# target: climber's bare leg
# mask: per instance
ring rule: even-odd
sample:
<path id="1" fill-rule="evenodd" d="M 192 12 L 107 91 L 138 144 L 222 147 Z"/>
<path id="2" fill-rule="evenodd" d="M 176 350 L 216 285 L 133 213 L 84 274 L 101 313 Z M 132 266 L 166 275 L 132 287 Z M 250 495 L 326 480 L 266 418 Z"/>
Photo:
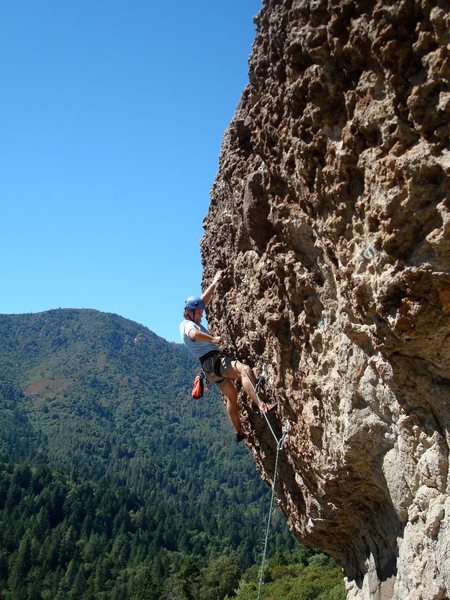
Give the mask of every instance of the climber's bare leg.
<path id="1" fill-rule="evenodd" d="M 242 434 L 243 432 L 240 421 L 238 409 L 237 396 L 237 391 L 233 383 L 230 379 L 225 379 L 223 383 L 221 383 L 219 387 L 221 392 L 225 395 L 226 399 L 226 409 L 230 420 L 237 434 Z"/>
<path id="2" fill-rule="evenodd" d="M 255 375 L 250 367 L 236 360 L 234 360 L 228 368 L 227 373 L 227 377 L 239 380 L 246 394 L 259 409 L 260 407 L 260 403 L 255 393 L 256 379 Z"/>

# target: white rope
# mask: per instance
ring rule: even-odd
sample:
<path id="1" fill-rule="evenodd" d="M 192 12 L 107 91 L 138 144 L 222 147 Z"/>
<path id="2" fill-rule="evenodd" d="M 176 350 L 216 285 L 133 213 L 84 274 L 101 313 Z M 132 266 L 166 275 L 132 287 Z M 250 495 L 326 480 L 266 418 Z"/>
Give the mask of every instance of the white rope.
<path id="1" fill-rule="evenodd" d="M 257 600 L 260 600 L 261 596 L 262 587 L 264 583 L 264 571 L 267 551 L 268 543 L 268 539 L 270 530 L 273 508 L 277 476 L 278 464 L 279 452 L 281 448 L 285 438 L 288 432 L 285 432 L 281 439 L 277 441 L 277 447 L 274 471 L 272 487 L 272 492 L 271 496 L 270 507 L 267 522 L 264 545 L 263 554 L 260 569 L 260 571 Z"/>
<path id="2" fill-rule="evenodd" d="M 266 412 L 264 410 L 264 403 L 260 399 L 257 392 L 255 387 L 247 372 L 246 367 L 243 363 L 240 363 L 243 367 L 244 372 L 249 382 L 257 400 L 260 411 L 264 418 L 267 424 L 269 429 L 277 444 L 280 443 L 271 425 Z"/>
<path id="3" fill-rule="evenodd" d="M 260 410 L 264 417 L 270 431 L 276 442 L 276 455 L 274 469 L 270 507 L 267 522 L 263 552 L 260 569 L 257 600 L 260 600 L 262 588 L 264 583 L 264 572 L 268 543 L 268 539 L 270 530 L 275 494 L 278 470 L 279 453 L 285 439 L 288 434 L 290 427 L 288 422 L 286 421 L 283 428 L 283 435 L 279 440 L 271 425 L 267 415 L 263 408 L 264 404 L 260 399 L 256 390 L 244 366 L 244 372 L 251 386 L 257 400 Z"/>

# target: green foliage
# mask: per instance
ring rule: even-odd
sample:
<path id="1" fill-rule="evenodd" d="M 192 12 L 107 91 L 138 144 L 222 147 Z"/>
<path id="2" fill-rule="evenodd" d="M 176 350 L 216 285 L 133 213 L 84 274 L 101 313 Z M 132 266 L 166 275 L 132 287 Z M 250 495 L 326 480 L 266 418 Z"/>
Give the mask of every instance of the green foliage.
<path id="1" fill-rule="evenodd" d="M 258 568 L 254 566 L 243 575 L 236 553 L 218 556 L 209 560 L 197 555 L 169 551 L 162 548 L 155 550 L 153 529 L 144 527 L 141 517 L 147 507 L 126 487 L 113 488 L 106 483 L 87 482 L 62 473 L 53 473 L 46 467 L 30 467 L 24 464 L 0 464 L 0 596 L 3 600 L 30 599 L 74 599 L 197 600 L 221 600 L 225 599 L 252 600 L 256 598 Z M 279 552 L 270 561 L 266 574 L 263 598 L 282 600 L 345 600 L 341 572 L 328 557 L 297 547 L 291 552 Z"/>
<path id="2" fill-rule="evenodd" d="M 190 388 L 197 365 L 180 345 L 168 343 L 141 326 L 120 317 L 89 310 L 58 310 L 34 315 L 0 315 L 0 462 L 0 544 L 0 597 L 4 600 L 114 600 L 143 599 L 200 600 L 232 598 L 235 590 L 255 584 L 241 580 L 242 571 L 259 560 L 269 492 L 256 474 L 248 449 L 234 445 L 232 431 L 218 395 L 210 392 L 200 401 L 191 401 Z M 274 584 L 283 579 L 275 566 L 290 564 L 294 542 L 281 519 L 275 519 L 269 547 L 277 555 L 270 564 Z M 311 552 L 297 549 L 297 563 L 307 569 L 325 569 L 328 565 L 307 565 Z M 324 596 L 319 600 L 339 600 L 339 596 Z"/>
<path id="3" fill-rule="evenodd" d="M 219 598 L 224 598 L 227 594 L 232 594 L 238 584 L 240 576 L 240 569 L 235 556 L 222 556 L 210 562 L 208 566 L 203 572 L 202 583 L 199 587 L 199 596 L 204 600 L 216 600 Z"/>
<path id="4" fill-rule="evenodd" d="M 322 554 L 315 554 L 311 551 L 306 565 L 304 561 L 295 562 L 299 554 L 297 549 L 290 553 L 285 553 L 282 564 L 277 563 L 275 557 L 270 561 L 270 565 L 265 574 L 261 597 L 264 600 L 345 600 L 346 596 L 341 569 L 337 567 L 333 560 Z M 257 600 L 259 579 L 255 575 L 255 569 L 250 569 L 251 576 L 244 574 L 234 597 L 238 600 Z M 305 547 L 299 546 L 301 555 Z M 232 596 L 226 598 L 230 600 Z"/>
<path id="5" fill-rule="evenodd" d="M 98 591 L 113 590 L 125 569 L 132 571 L 137 564 L 130 559 L 138 546 L 147 550 L 151 542 L 147 533 L 140 530 L 135 522 L 135 515 L 142 506 L 134 495 L 125 489 L 112 490 L 105 485 L 75 481 L 67 475 L 51 473 L 45 466 L 31 469 L 28 465 L 0 464 L 0 484 L 3 492 L 0 498 L 0 547 L 5 549 L 0 564 L 0 583 L 1 597 L 6 599 L 29 598 L 34 594 L 33 590 L 41 590 L 36 598 L 46 597 L 54 599 L 64 592 L 66 597 L 80 598 L 87 588 Z M 115 556 L 119 542 L 121 547 L 120 561 Z M 106 505 L 110 508 L 108 514 L 103 510 Z"/>
<path id="6" fill-rule="evenodd" d="M 67 310 L 63 309 L 32 315 L 2 315 L 0 320 L 0 417 L 6 425 L 0 429 L 0 460 L 26 460 L 67 470 L 74 476 L 104 482 L 113 487 L 125 486 L 145 502 L 137 516 L 142 526 L 153 532 L 153 553 L 161 549 L 206 557 L 235 551 L 242 566 L 248 566 L 258 557 L 252 541 L 260 539 L 264 500 L 268 491 L 256 475 L 253 462 L 247 450 L 235 445 L 232 430 L 217 392 L 209 393 L 199 402 L 190 398 L 191 382 L 198 366 L 181 345 L 168 343 L 140 325 L 117 316 L 90 310 Z M 293 541 L 282 524 L 274 534 L 274 545 L 293 546 Z M 105 505 L 104 512 L 108 513 L 111 507 Z"/>

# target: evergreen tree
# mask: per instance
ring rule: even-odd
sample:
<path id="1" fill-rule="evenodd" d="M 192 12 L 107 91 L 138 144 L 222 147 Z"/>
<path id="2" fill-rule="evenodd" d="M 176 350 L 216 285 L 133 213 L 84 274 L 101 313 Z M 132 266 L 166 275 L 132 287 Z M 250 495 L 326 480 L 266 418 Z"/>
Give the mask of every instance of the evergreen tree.
<path id="1" fill-rule="evenodd" d="M 235 556 L 222 556 L 210 562 L 202 575 L 199 595 L 204 600 L 222 600 L 226 595 L 231 595 L 238 586 L 241 573 Z"/>
<path id="2" fill-rule="evenodd" d="M 68 597 L 69 600 L 78 600 L 82 599 L 87 586 L 84 567 L 83 569 L 82 565 L 79 570 L 74 579 L 72 587 L 69 592 Z"/>
<path id="3" fill-rule="evenodd" d="M 27 533 L 21 540 L 17 553 L 13 555 L 9 578 L 8 579 L 8 586 L 10 590 L 17 599 L 26 598 L 27 594 L 26 587 L 26 583 L 28 572 L 31 566 L 32 559 L 31 548 L 31 541 Z"/>

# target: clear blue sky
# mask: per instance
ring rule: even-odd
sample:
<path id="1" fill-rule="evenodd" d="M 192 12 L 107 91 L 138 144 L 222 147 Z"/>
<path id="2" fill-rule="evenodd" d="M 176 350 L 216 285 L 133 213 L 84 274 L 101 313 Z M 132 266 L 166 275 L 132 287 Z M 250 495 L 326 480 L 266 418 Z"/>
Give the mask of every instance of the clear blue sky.
<path id="1" fill-rule="evenodd" d="M 201 268 L 199 246 L 203 219 L 208 209 L 210 189 L 217 171 L 221 140 L 248 80 L 248 60 L 255 33 L 253 18 L 261 8 L 261 0 L 58 0 L 6 0 L 0 3 L 0 148 L 1 265 L 0 314 L 38 312 L 54 308 L 90 308 L 116 313 L 143 324 L 170 341 L 178 341 L 178 325 L 185 296 L 200 293 Z"/>

